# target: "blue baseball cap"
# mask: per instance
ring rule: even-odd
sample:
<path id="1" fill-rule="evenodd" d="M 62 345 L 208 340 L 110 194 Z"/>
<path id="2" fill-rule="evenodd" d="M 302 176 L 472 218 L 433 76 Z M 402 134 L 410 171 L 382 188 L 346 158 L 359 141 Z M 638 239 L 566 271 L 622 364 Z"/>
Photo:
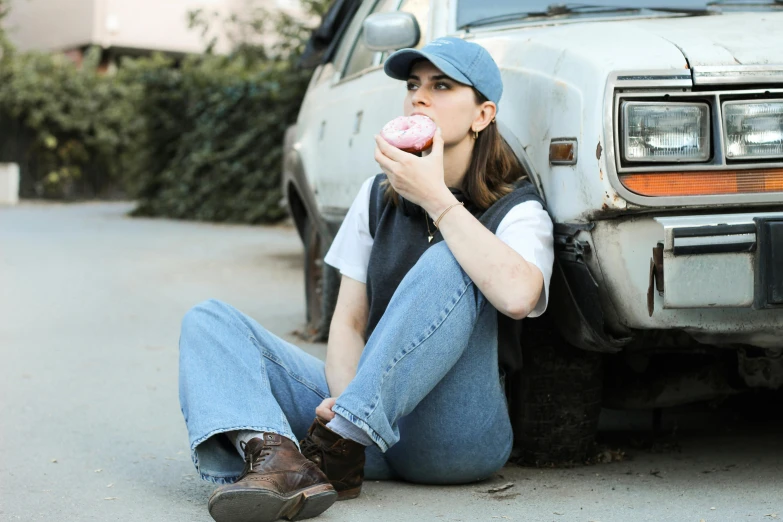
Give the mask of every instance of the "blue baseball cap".
<path id="1" fill-rule="evenodd" d="M 407 48 L 398 50 L 389 56 L 385 63 L 384 68 L 385 73 L 392 78 L 404 81 L 408 79 L 412 63 L 419 59 L 425 59 L 429 61 L 446 75 L 460 83 L 472 86 L 489 100 L 497 105 L 502 95 L 503 87 L 499 68 L 487 50 L 478 44 L 454 37 L 442 37 L 433 40 L 420 49 Z"/>

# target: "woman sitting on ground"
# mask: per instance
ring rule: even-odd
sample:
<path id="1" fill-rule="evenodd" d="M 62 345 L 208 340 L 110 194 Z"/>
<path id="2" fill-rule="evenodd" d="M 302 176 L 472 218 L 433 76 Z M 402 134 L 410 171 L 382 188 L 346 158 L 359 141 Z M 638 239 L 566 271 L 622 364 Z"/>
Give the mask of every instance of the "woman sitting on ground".
<path id="1" fill-rule="evenodd" d="M 343 274 L 331 326 L 325 363 L 284 341 L 230 305 L 211 300 L 195 307 L 184 317 L 180 342 L 180 399 L 189 434 L 193 460 L 202 478 L 221 484 L 209 499 L 210 514 L 219 522 L 263 521 L 310 518 L 326 510 L 336 500 L 358 497 L 364 477 L 434 484 L 468 483 L 489 477 L 506 463 L 514 442 L 502 382 L 503 370 L 513 369 L 514 352 L 507 358 L 499 346 L 520 350 L 514 327 L 520 319 L 539 315 L 545 310 L 553 260 L 552 223 L 513 152 L 498 132 L 495 118 L 502 91 L 500 71 L 484 47 L 456 38 L 438 38 L 420 50 L 405 49 L 392 54 L 384 66 L 388 76 L 408 82 L 403 114 L 424 114 L 439 126 L 430 153 L 419 156 L 398 150 L 377 136 L 375 157 L 383 173 L 368 179 L 360 189 L 325 259 Z"/>

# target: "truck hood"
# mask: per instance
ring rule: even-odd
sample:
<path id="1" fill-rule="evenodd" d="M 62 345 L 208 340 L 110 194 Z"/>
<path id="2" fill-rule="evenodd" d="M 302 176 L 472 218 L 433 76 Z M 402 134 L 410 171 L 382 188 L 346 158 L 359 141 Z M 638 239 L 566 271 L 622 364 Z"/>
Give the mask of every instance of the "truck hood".
<path id="1" fill-rule="evenodd" d="M 661 37 L 678 47 L 688 61 L 690 67 L 731 65 L 783 65 L 783 12 L 752 12 L 692 17 L 638 20 L 632 23 L 638 28 Z"/>
<path id="2" fill-rule="evenodd" d="M 783 70 L 783 16 L 783 12 L 728 13 L 700 16 L 680 16 L 628 19 L 579 23 L 564 23 L 560 25 L 490 28 L 472 33 L 490 51 L 502 67 L 533 68 L 555 74 L 569 56 L 574 59 L 570 67 L 590 68 L 589 74 L 606 76 L 613 71 L 685 69 L 706 70 L 712 68 L 755 69 L 760 67 Z"/>

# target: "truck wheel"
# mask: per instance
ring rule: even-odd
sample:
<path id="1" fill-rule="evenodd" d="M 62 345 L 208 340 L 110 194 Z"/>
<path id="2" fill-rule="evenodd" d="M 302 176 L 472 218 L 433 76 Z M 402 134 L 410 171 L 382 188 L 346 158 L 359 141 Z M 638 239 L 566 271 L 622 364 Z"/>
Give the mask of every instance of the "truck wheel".
<path id="1" fill-rule="evenodd" d="M 304 225 L 304 271 L 307 331 L 310 342 L 323 342 L 328 339 L 329 327 L 333 313 L 339 287 L 339 272 L 323 262 L 325 251 L 324 245 L 316 226 L 307 219 Z"/>
<path id="2" fill-rule="evenodd" d="M 523 367 L 511 384 L 511 413 L 520 464 L 536 466 L 560 466 L 584 463 L 594 456 L 595 442 L 602 399 L 602 355 L 571 347 L 552 333 L 548 343 L 535 343 L 531 346 L 523 348 Z"/>

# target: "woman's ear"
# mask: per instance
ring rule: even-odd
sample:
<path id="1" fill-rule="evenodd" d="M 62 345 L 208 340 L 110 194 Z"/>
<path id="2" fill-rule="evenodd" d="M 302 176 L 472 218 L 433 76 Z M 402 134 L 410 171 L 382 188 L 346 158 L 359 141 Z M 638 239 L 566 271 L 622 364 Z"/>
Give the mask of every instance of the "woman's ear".
<path id="1" fill-rule="evenodd" d="M 472 128 L 479 132 L 488 126 L 495 118 L 497 112 L 497 108 L 494 102 L 486 101 L 481 104 L 479 113 L 474 121 Z"/>

